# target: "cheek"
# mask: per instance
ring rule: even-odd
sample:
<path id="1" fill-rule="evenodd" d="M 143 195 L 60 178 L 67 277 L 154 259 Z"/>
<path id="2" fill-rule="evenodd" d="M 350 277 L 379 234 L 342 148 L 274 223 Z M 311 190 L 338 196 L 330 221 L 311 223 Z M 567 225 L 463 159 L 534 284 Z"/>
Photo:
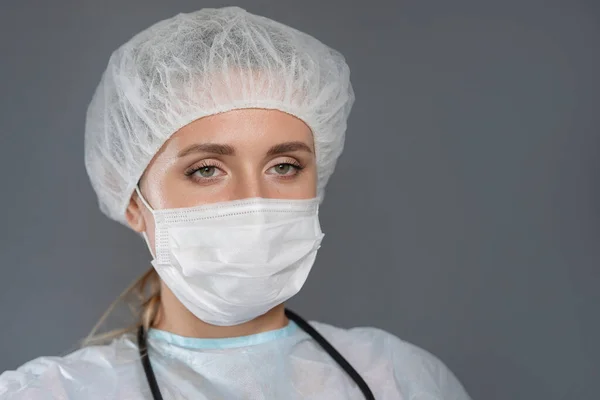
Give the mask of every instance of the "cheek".
<path id="1" fill-rule="evenodd" d="M 143 192 L 147 200 L 153 209 L 157 210 L 167 208 L 175 208 L 180 206 L 181 202 L 180 195 L 185 192 L 181 186 L 186 184 L 183 174 L 172 159 L 168 158 L 164 154 L 149 166 L 143 178 L 142 184 Z"/>
<path id="2" fill-rule="evenodd" d="M 156 177 L 152 179 L 147 180 L 146 185 L 146 197 L 152 207 L 156 210 L 166 208 L 170 208 L 170 204 L 176 203 L 176 199 L 171 198 L 178 192 L 174 186 L 175 180 L 166 175 Z"/>
<path id="3" fill-rule="evenodd" d="M 310 171 L 306 171 L 308 172 L 310 184 L 309 183 L 310 189 L 310 193 L 313 195 L 310 197 L 316 197 L 317 193 L 317 186 L 318 178 L 317 171 L 315 166 L 313 166 Z"/>
<path id="4" fill-rule="evenodd" d="M 278 192 L 278 196 L 291 199 L 307 199 L 316 197 L 317 193 L 317 175 L 314 168 L 310 168 L 300 172 L 300 175 L 296 181 L 291 183 L 276 183 L 275 186 Z"/>

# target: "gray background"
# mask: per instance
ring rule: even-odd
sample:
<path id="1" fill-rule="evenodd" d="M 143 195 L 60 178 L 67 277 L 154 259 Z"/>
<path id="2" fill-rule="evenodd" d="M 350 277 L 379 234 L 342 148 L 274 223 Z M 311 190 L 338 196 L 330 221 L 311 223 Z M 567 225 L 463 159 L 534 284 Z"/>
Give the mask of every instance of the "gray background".
<path id="1" fill-rule="evenodd" d="M 349 123 L 346 149 L 328 189 L 321 216 L 326 239 L 308 283 L 291 305 L 307 317 L 346 327 L 366 325 L 381 327 L 436 354 L 452 369 L 475 399 L 600 399 L 600 289 L 600 133 L 600 9 L 598 1 L 371 1 L 352 4 L 347 0 L 308 1 L 256 0 L 236 4 L 310 33 L 346 55 L 358 99 Z M 0 255 L 0 372 L 38 356 L 64 354 L 89 330 L 108 304 L 150 264 L 146 246 L 135 234 L 101 216 L 83 166 L 83 130 L 85 110 L 112 50 L 149 24 L 179 12 L 232 3 L 211 1 L 107 0 L 1 1 L 0 10 L 0 167 L 2 173 Z"/>

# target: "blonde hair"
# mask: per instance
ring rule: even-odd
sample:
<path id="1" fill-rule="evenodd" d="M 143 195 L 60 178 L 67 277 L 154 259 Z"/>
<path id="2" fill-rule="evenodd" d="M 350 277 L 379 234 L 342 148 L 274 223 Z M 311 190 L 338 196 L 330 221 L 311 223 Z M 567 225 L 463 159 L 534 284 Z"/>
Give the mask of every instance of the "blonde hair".
<path id="1" fill-rule="evenodd" d="M 160 279 L 154 268 L 150 268 L 119 295 L 117 299 L 111 304 L 96 324 L 88 335 L 82 342 L 82 346 L 98 345 L 106 343 L 124 334 L 134 332 L 142 325 L 146 331 L 157 322 L 159 315 L 161 294 L 160 291 Z M 98 334 L 98 330 L 120 303 L 128 304 L 129 308 L 136 318 L 136 322 L 128 327 L 109 331 L 109 332 Z"/>

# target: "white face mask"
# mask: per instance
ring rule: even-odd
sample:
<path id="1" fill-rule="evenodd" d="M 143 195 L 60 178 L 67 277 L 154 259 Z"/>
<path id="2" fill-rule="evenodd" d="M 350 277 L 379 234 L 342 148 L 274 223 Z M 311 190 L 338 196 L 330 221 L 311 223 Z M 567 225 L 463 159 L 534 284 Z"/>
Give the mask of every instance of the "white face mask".
<path id="1" fill-rule="evenodd" d="M 252 320 L 297 294 L 303 285 L 312 267 L 323 236 L 318 219 L 318 199 L 292 200 L 255 198 L 210 204 L 187 208 L 153 210 L 136 187 L 136 191 L 147 208 L 152 212 L 155 222 L 155 257 L 152 264 L 161 278 L 180 301 L 198 318 L 213 325 L 228 326 L 240 324 Z M 147 236 L 143 234 L 150 248 Z"/>

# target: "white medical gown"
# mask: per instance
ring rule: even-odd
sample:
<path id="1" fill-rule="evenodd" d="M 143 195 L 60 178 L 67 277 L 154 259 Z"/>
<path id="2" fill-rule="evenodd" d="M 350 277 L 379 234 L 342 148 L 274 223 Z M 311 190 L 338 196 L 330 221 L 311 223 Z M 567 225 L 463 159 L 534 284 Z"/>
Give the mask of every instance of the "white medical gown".
<path id="1" fill-rule="evenodd" d="M 320 346 L 294 323 L 278 330 L 242 337 L 226 339 L 206 339 L 188 338 L 153 329 L 148 332 L 149 357 L 164 399 L 364 399 L 363 395 L 351 379 Z M 8 371 L 0 375 L 0 400 L 83 399 L 87 400 L 116 399 L 138 400 L 152 398 L 140 360 L 135 335 L 124 335 L 107 345 L 83 348 L 65 357 L 42 357 L 26 363 L 15 371 Z M 346 330 L 313 321 L 313 326 L 346 358 L 368 384 L 377 399 L 428 400 L 468 400 L 469 396 L 455 377 L 443 363 L 429 353 L 390 334 L 374 328 L 357 328 Z"/>

